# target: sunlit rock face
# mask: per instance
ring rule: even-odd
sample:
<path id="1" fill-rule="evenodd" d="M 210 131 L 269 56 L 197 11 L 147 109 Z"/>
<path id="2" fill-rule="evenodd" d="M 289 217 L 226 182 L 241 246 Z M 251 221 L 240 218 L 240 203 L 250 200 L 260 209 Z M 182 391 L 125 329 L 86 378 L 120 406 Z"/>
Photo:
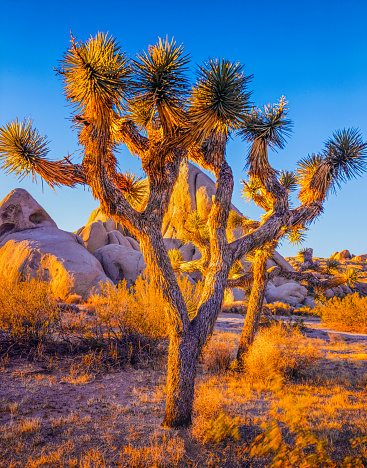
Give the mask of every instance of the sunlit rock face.
<path id="1" fill-rule="evenodd" d="M 22 278 L 39 276 L 50 282 L 52 290 L 56 297 L 64 298 L 71 293 L 87 298 L 94 288 L 99 288 L 99 282 L 110 282 L 96 258 L 87 251 L 81 238 L 75 234 L 60 230 L 49 215 L 25 189 L 15 189 L 0 203 L 0 274 L 16 279 L 19 274 Z"/>
<path id="2" fill-rule="evenodd" d="M 116 284 L 125 279 L 128 287 L 134 284 L 138 276 L 145 270 L 146 266 L 143 255 L 139 252 L 133 249 L 131 245 L 126 241 L 128 245 L 114 244 L 107 245 L 95 251 L 93 255 L 95 256 L 102 266 L 107 276 Z"/>
<path id="3" fill-rule="evenodd" d="M 307 290 L 305 287 L 294 282 L 283 284 L 277 287 L 271 282 L 269 282 L 266 289 L 265 296 L 268 303 L 276 302 L 280 302 L 287 303 L 293 306 L 298 307 L 305 299 L 307 295 Z"/>
<path id="4" fill-rule="evenodd" d="M 56 224 L 48 214 L 26 190 L 18 188 L 11 192 L 4 198 L 0 204 L 0 242 L 8 235 L 12 233 L 30 229 L 34 229 L 42 227 L 52 227 L 57 228 Z"/>
<path id="5" fill-rule="evenodd" d="M 209 177 L 198 167 L 192 164 L 185 162 L 181 164 L 179 176 L 173 191 L 168 209 L 163 221 L 162 232 L 165 238 L 180 238 L 182 229 L 182 224 L 188 214 L 195 210 L 205 219 L 208 215 L 212 205 L 212 199 L 216 192 L 216 183 Z M 230 209 L 239 214 L 241 213 L 232 203 Z M 242 235 L 241 230 L 238 230 L 237 237 Z"/>

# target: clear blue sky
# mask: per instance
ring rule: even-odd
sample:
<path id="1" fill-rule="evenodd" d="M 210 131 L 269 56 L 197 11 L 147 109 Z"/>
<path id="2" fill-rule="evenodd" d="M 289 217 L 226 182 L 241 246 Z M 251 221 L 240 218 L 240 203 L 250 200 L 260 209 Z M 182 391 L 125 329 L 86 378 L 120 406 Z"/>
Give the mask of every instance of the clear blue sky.
<path id="1" fill-rule="evenodd" d="M 61 2 L 13 0 L 1 0 L 0 26 L 0 126 L 15 118 L 33 117 L 35 126 L 50 139 L 51 158 L 60 159 L 69 153 L 75 153 L 74 162 L 79 158 L 76 134 L 70 128 L 70 112 L 62 92 L 62 84 L 53 71 L 69 44 L 70 30 L 81 41 L 100 31 L 111 33 L 130 56 L 156 42 L 158 37 L 173 36 L 192 57 L 192 67 L 214 56 L 244 62 L 248 74 L 254 74 L 252 100 L 258 105 L 276 101 L 284 94 L 288 100 L 294 131 L 285 150 L 271 156 L 271 162 L 278 168 L 294 168 L 297 161 L 309 153 L 318 152 L 335 129 L 357 126 L 367 140 L 367 29 L 366 25 L 367 3 L 363 0 L 250 2 L 246 1 L 162 1 L 158 2 L 113 0 L 107 2 L 67 0 Z M 367 175 L 343 186 L 336 196 L 332 195 L 326 203 L 324 215 L 312 225 L 305 246 L 313 247 L 315 256 L 326 256 L 346 248 L 356 254 L 367 253 L 366 230 Z M 84 225 L 90 213 L 98 204 L 87 189 L 58 189 L 54 195 L 46 185 L 43 190 L 40 179 L 37 185 L 28 180 L 20 183 L 12 177 L 0 173 L 0 200 L 16 187 L 20 186 L 28 190 L 55 220 L 61 229 L 73 231 Z M 244 177 L 243 169 L 247 146 L 236 139 L 229 143 L 228 158 L 237 181 Z M 119 157 L 121 169 L 139 171 L 139 161 L 122 150 Z M 241 201 L 238 182 L 235 187 L 234 202 L 238 208 L 249 216 L 256 216 L 257 210 Z M 284 255 L 291 255 L 299 249 L 285 244 L 279 250 Z"/>

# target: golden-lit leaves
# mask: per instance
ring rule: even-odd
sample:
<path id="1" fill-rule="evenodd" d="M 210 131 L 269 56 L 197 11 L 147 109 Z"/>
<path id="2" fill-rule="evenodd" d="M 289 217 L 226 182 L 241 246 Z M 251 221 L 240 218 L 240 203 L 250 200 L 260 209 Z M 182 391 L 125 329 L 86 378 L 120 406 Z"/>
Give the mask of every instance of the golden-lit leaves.
<path id="1" fill-rule="evenodd" d="M 259 227 L 259 222 L 255 221 L 252 220 L 243 215 L 241 215 L 236 212 L 232 210 L 231 210 L 229 214 L 227 224 L 227 228 L 232 230 L 236 229 L 241 228 L 245 234 L 258 227 Z"/>
<path id="2" fill-rule="evenodd" d="M 177 46 L 173 38 L 170 43 L 167 38 L 165 41 L 160 38 L 157 44 L 148 48 L 148 52 L 143 52 L 137 55 L 137 59 L 133 63 L 132 69 L 134 74 L 134 79 L 132 82 L 132 89 L 135 99 L 139 104 L 144 106 L 144 111 L 147 117 L 147 122 L 151 122 L 158 113 L 159 120 L 165 134 L 171 134 L 178 125 L 182 122 L 184 115 L 183 111 L 184 101 L 186 97 L 187 81 L 185 74 L 189 60 L 188 56 L 183 54 L 183 45 Z"/>
<path id="3" fill-rule="evenodd" d="M 49 152 L 47 138 L 40 135 L 37 130 L 32 128 L 32 120 L 20 122 L 17 120 L 11 122 L 0 128 L 0 151 L 2 163 L 1 168 L 8 173 L 15 172 L 15 175 L 21 180 L 32 173 L 33 180 L 35 176 L 35 167 L 40 158 L 45 158 Z"/>
<path id="4" fill-rule="evenodd" d="M 311 182 L 316 172 L 320 166 L 322 162 L 322 156 L 319 154 L 312 154 L 298 162 L 298 167 L 295 172 L 296 174 L 297 181 L 301 188 L 299 195 L 299 198 L 302 203 L 310 203 L 314 201 L 319 199 L 319 193 L 315 189 L 311 187 Z M 328 187 L 324 186 L 323 190 L 326 194 Z"/>
<path id="5" fill-rule="evenodd" d="M 120 190 L 124 193 L 125 197 L 133 207 L 139 210 L 142 209 L 147 201 L 149 194 L 149 182 L 147 178 L 142 178 L 137 176 L 129 171 L 117 175 L 120 177 L 117 180 L 118 186 Z"/>
<path id="6" fill-rule="evenodd" d="M 106 34 L 98 33 L 95 37 L 91 37 L 87 42 L 75 42 L 73 36 L 71 46 L 60 62 L 61 67 L 57 71 L 63 78 L 65 86 L 64 91 L 68 100 L 75 106 L 76 112 L 85 111 L 89 107 L 89 112 L 93 109 L 98 114 L 104 113 L 105 110 L 114 108 L 121 110 L 121 100 L 127 96 L 129 81 L 129 66 L 126 54 L 122 52 L 116 40 Z"/>
<path id="7" fill-rule="evenodd" d="M 347 267 L 344 271 L 341 276 L 345 279 L 345 281 L 349 286 L 354 287 L 356 282 L 361 278 L 361 274 L 360 270 L 351 267 Z"/>
<path id="8" fill-rule="evenodd" d="M 13 173 L 21 180 L 30 175 L 35 182 L 37 173 L 47 182 L 50 187 L 63 185 L 72 186 L 78 183 L 86 183 L 82 172 L 77 174 L 73 165 L 66 159 L 59 161 L 51 161 L 46 158 L 49 152 L 47 138 L 39 134 L 36 128 L 32 128 L 32 120 L 20 122 L 15 120 L 0 128 L 0 156 L 1 168 L 8 174 Z"/>
<path id="9" fill-rule="evenodd" d="M 182 263 L 184 262 L 184 259 L 182 254 L 180 250 L 176 249 L 171 249 L 168 251 L 168 255 L 172 266 L 175 272 L 178 272 Z"/>
<path id="10" fill-rule="evenodd" d="M 291 245 L 296 246 L 297 246 L 305 242 L 306 238 L 307 238 L 306 233 L 308 229 L 302 226 L 292 226 L 291 228 L 285 229 L 285 233 L 284 235 L 285 237 Z"/>
<path id="11" fill-rule="evenodd" d="M 231 130 L 239 128 L 249 107 L 249 100 L 250 94 L 247 90 L 247 85 L 252 77 L 244 75 L 244 67 L 239 63 L 232 63 L 223 59 L 221 60 L 211 60 L 204 65 L 199 67 L 197 83 L 193 88 L 189 105 L 189 115 L 190 119 L 189 130 L 189 135 L 186 137 L 200 145 L 212 131 L 227 135 Z"/>
<path id="12" fill-rule="evenodd" d="M 327 196 L 330 190 L 335 190 L 335 186 L 340 186 L 340 183 L 356 177 L 360 175 L 366 170 L 365 165 L 367 153 L 367 143 L 364 143 L 358 129 L 352 128 L 335 131 L 333 137 L 327 141 L 325 149 L 321 154 L 309 156 L 298 163 L 299 166 L 296 172 L 298 181 L 302 188 L 300 192 L 299 197 L 302 203 L 310 203 L 314 201 L 323 201 Z"/>
<path id="13" fill-rule="evenodd" d="M 249 181 L 241 180 L 242 188 L 241 195 L 245 200 L 247 202 L 253 201 L 257 205 L 262 208 L 266 212 L 272 211 L 273 205 L 274 197 L 265 191 L 260 179 L 255 176 L 250 176 Z"/>
<path id="14" fill-rule="evenodd" d="M 239 260 L 237 260 L 232 266 L 229 273 L 229 279 L 235 279 L 241 277 L 244 273 L 244 271 L 241 264 Z"/>

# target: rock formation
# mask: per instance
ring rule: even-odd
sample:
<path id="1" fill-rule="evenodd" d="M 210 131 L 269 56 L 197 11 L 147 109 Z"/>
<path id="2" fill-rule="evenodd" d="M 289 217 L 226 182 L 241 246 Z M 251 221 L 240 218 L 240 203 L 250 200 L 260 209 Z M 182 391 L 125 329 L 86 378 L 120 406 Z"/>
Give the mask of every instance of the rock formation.
<path id="1" fill-rule="evenodd" d="M 97 288 L 101 281 L 109 281 L 98 261 L 86 250 L 82 239 L 78 236 L 58 229 L 56 224 L 44 209 L 33 198 L 25 189 L 15 189 L 0 203 L 0 273 L 13 277 L 18 275 L 34 277 L 40 275 L 49 281 L 55 296 L 63 297 L 70 292 L 86 298 L 93 288 Z"/>

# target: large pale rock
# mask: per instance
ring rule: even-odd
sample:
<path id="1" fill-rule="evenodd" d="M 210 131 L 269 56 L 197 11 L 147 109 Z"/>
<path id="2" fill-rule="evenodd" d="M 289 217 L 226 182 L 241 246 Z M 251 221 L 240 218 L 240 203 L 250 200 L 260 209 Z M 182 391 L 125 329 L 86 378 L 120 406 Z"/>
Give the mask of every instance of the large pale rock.
<path id="1" fill-rule="evenodd" d="M 125 236 L 125 239 L 129 242 L 133 249 L 139 252 L 140 252 L 140 246 L 139 242 L 134 239 L 134 238 L 127 236 Z"/>
<path id="2" fill-rule="evenodd" d="M 25 189 L 17 188 L 11 192 L 4 198 L 0 204 L 0 241 L 9 234 L 25 230 L 34 229 L 42 227 L 52 227 L 57 228 L 56 224 L 48 214 Z"/>
<path id="3" fill-rule="evenodd" d="M 198 167 L 189 163 L 183 163 L 180 168 L 180 173 L 173 191 L 168 209 L 163 223 L 162 232 L 165 238 L 180 238 L 183 221 L 190 212 L 197 210 L 200 214 L 204 215 L 211 209 L 213 196 L 216 192 L 216 183 Z M 231 203 L 230 209 L 240 214 L 239 210 Z M 242 234 L 239 229 L 236 238 Z"/>
<path id="4" fill-rule="evenodd" d="M 24 276 L 34 277 L 40 274 L 45 279 L 49 281 L 54 294 L 62 298 L 68 293 L 80 295 L 84 300 L 89 296 L 93 288 L 99 289 L 99 283 L 109 281 L 97 259 L 87 251 L 81 238 L 74 234 L 60 230 L 55 227 L 43 227 L 36 229 L 31 229 L 10 233 L 3 237 L 0 244 L 0 270 L 11 277 L 15 276 L 17 272 Z"/>
<path id="5" fill-rule="evenodd" d="M 102 247 L 108 244 L 108 235 L 104 225 L 101 220 L 86 225 L 83 229 L 78 231 L 79 236 L 82 238 L 88 251 L 93 254 L 97 250 Z"/>
<path id="6" fill-rule="evenodd" d="M 303 302 L 307 295 L 307 289 L 297 283 L 292 282 L 281 285 L 277 287 L 271 282 L 269 282 L 266 289 L 265 296 L 268 303 L 279 301 L 285 303 L 295 306 L 297 306 Z"/>
<path id="7" fill-rule="evenodd" d="M 308 307 L 312 308 L 311 309 L 315 308 L 316 304 L 314 299 L 310 297 L 306 297 L 303 302 L 302 305 Z"/>
<path id="8" fill-rule="evenodd" d="M 128 248 L 132 248 L 132 246 L 130 242 L 117 230 L 113 231 L 109 231 L 107 235 L 108 239 L 108 244 L 113 244 L 126 246 L 124 247 Z"/>
<path id="9" fill-rule="evenodd" d="M 296 270 L 277 252 L 275 250 L 272 256 L 272 260 L 276 263 L 275 264 L 279 266 L 286 271 L 293 272 Z"/>
<path id="10" fill-rule="evenodd" d="M 94 255 L 101 264 L 106 275 L 116 284 L 125 279 L 128 286 L 132 285 L 136 280 L 139 275 L 143 272 L 146 267 L 143 256 L 140 252 L 135 251 L 133 248 L 115 244 L 111 244 L 103 247 L 94 252 Z"/>

